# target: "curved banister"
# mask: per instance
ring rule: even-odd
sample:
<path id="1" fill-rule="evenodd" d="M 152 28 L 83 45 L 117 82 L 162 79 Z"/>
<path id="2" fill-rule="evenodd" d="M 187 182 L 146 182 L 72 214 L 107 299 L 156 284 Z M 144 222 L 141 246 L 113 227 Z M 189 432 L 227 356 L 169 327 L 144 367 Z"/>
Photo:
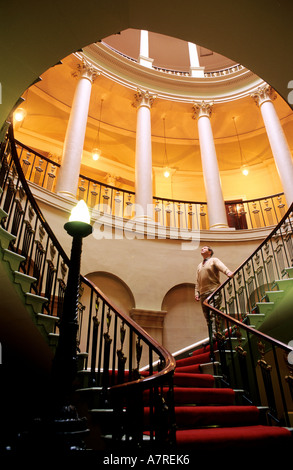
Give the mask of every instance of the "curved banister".
<path id="1" fill-rule="evenodd" d="M 257 315 L 261 309 L 266 307 L 267 299 L 273 291 L 278 289 L 278 284 L 289 277 L 288 271 L 293 267 L 293 247 L 292 242 L 293 230 L 292 219 L 293 203 L 280 222 L 271 232 L 259 246 L 235 271 L 232 278 L 228 278 L 205 300 L 204 305 L 210 309 L 209 326 L 209 334 L 211 345 L 211 357 L 215 362 L 216 358 L 213 349 L 213 343 L 216 342 L 222 362 L 222 368 L 226 383 L 230 384 L 239 389 L 243 388 L 245 397 L 248 402 L 257 401 L 259 405 L 265 405 L 269 407 L 269 416 L 275 423 L 290 426 L 290 421 L 288 411 L 293 412 L 293 366 L 288 357 L 293 348 L 279 339 L 273 337 L 259 330 L 255 324 L 258 320 Z M 248 379 L 249 376 L 254 378 L 253 388 Z M 258 376 L 255 370 L 258 366 L 261 372 Z M 249 361 L 244 358 L 249 354 Z M 265 398 L 261 393 L 264 388 Z"/>
<path id="2" fill-rule="evenodd" d="M 292 203 L 285 215 L 282 218 L 278 224 L 272 230 L 268 236 L 261 243 L 248 258 L 239 265 L 234 272 L 233 277 L 235 277 L 240 270 L 243 269 L 248 262 L 253 259 L 253 258 L 272 238 L 277 233 L 288 218 L 288 215 L 292 213 L 293 211 L 293 203 Z M 207 305 L 211 299 L 226 285 L 230 282 L 228 277 L 223 283 L 222 283 L 220 287 L 215 290 L 212 295 L 210 295 L 206 300 Z"/>
<path id="3" fill-rule="evenodd" d="M 176 362 L 173 356 L 158 342 L 153 338 L 139 325 L 130 317 L 127 316 L 116 306 L 114 304 L 94 283 L 85 277 L 81 276 L 83 284 L 90 286 L 94 290 L 96 294 L 103 298 L 105 302 L 117 315 L 131 326 L 134 331 L 139 335 L 144 335 L 144 340 L 149 346 L 156 347 L 158 353 L 160 354 L 164 361 L 165 365 L 164 369 L 160 371 L 156 374 L 156 378 L 162 376 L 168 373 L 172 373 L 174 371 Z M 150 380 L 150 376 L 133 382 L 137 383 L 141 381 L 142 382 L 146 382 Z M 114 386 L 117 387 L 125 387 L 131 385 L 132 382 L 127 382 L 127 383 Z"/>
<path id="4" fill-rule="evenodd" d="M 114 409 L 117 414 L 117 427 L 114 433 L 116 438 L 126 432 L 120 419 L 122 403 L 120 397 L 124 396 L 123 407 L 131 413 L 136 409 L 138 414 L 142 409 L 142 401 L 135 402 L 132 397 L 141 395 L 141 390 L 152 390 L 149 406 L 160 414 L 160 407 L 165 407 L 165 398 L 162 391 L 163 386 L 169 388 L 168 409 L 171 417 L 173 408 L 172 396 L 175 361 L 171 354 L 111 301 L 93 282 L 81 275 L 80 282 L 78 343 L 81 357 L 86 356 L 81 370 L 88 376 L 88 384 L 101 387 L 101 397 L 107 407 L 109 400 L 113 400 Z M 62 316 L 62 309 L 70 260 L 47 222 L 30 189 L 22 170 L 15 144 L 12 125 L 10 126 L 6 141 L 1 144 L 1 153 L 0 182 L 2 190 L 0 197 L 0 204 L 2 215 L 1 225 L 14 236 L 8 248 L 24 256 L 20 268 L 24 273 L 32 276 L 37 280 L 32 283 L 32 291 L 44 300 L 42 313 L 52 317 L 59 321 Z M 138 424 L 134 418 L 131 425 L 127 429 L 128 437 L 142 441 L 142 433 L 137 431 Z M 164 442 L 173 439 L 168 418 L 165 424 Z M 145 347 L 147 351 L 146 363 L 148 367 L 144 373 L 140 373 L 140 365 Z M 152 439 L 158 440 L 162 433 L 156 432 L 157 420 L 150 424 L 153 426 Z M 159 369 L 154 372 L 154 365 L 159 362 Z M 128 340 L 128 350 L 123 349 Z M 120 351 L 118 348 L 120 330 Z M 58 334 L 58 321 L 55 330 Z M 133 367 L 135 361 L 138 367 Z"/>
<path id="5" fill-rule="evenodd" d="M 218 315 L 222 318 L 234 325 L 239 327 L 262 340 L 266 342 L 270 342 L 273 345 L 282 349 L 288 354 L 293 350 L 293 348 L 274 338 L 260 331 L 256 330 L 252 327 L 228 315 L 218 309 L 209 303 L 212 301 L 212 294 L 203 304 L 208 307 L 212 310 L 214 314 Z"/>

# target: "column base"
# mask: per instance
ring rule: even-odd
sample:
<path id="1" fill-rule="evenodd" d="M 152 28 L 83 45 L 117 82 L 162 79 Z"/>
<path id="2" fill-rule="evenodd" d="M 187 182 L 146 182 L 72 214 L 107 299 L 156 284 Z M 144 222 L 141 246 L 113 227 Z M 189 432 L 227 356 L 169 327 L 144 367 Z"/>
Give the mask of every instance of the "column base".
<path id="1" fill-rule="evenodd" d="M 76 195 L 75 195 L 72 193 L 68 191 L 57 191 L 57 195 L 64 197 L 69 198 L 72 200 L 76 201 L 77 200 Z"/>
<path id="2" fill-rule="evenodd" d="M 212 225 L 208 228 L 211 230 L 229 230 L 233 231 L 236 229 L 233 227 L 229 227 L 228 225 L 220 223 Z"/>
<path id="3" fill-rule="evenodd" d="M 145 215 L 138 215 L 134 216 L 132 220 L 140 222 L 155 222 L 153 218 L 149 216 Z"/>

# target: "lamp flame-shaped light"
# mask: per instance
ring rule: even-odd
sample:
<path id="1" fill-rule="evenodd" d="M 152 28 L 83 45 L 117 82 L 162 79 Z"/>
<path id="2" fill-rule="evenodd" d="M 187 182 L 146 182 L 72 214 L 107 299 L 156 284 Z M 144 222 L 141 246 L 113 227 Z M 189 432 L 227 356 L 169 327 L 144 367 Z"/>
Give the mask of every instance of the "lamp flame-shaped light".
<path id="1" fill-rule="evenodd" d="M 74 221 L 87 223 L 88 225 L 90 222 L 90 214 L 87 206 L 85 202 L 86 201 L 80 200 L 77 204 L 72 210 L 69 219 L 70 222 Z"/>

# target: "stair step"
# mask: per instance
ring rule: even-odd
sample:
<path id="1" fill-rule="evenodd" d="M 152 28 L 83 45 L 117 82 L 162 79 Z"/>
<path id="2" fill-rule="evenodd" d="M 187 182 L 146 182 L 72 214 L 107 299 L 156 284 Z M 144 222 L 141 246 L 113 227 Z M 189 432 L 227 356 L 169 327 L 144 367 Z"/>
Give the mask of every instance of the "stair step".
<path id="1" fill-rule="evenodd" d="M 181 449 L 190 448 L 194 451 L 205 452 L 209 452 L 211 448 L 214 450 L 224 451 L 237 450 L 243 449 L 244 451 L 254 449 L 258 451 L 268 451 L 269 445 L 273 448 L 275 453 L 277 448 L 281 447 L 287 450 L 291 448 L 292 442 L 291 432 L 287 429 L 274 426 L 255 425 L 253 426 L 238 426 L 219 428 L 214 428 L 186 430 L 176 430 L 177 447 Z"/>
<path id="2" fill-rule="evenodd" d="M 263 313 L 259 314 L 248 314 L 247 316 L 249 320 L 249 325 L 252 327 L 257 329 L 263 322 L 265 318 L 265 314 Z"/>
<path id="3" fill-rule="evenodd" d="M 189 387 L 210 387 L 214 386 L 214 379 L 213 375 L 207 374 L 199 374 L 179 372 L 175 371 L 174 376 L 174 386 Z"/>
<path id="4" fill-rule="evenodd" d="M 14 236 L 2 227 L 0 225 L 0 243 L 2 248 L 4 249 L 8 249 L 10 243 L 15 240 L 15 236 Z M 0 218 L 1 220 L 1 215 Z"/>
<path id="5" fill-rule="evenodd" d="M 256 304 L 258 308 L 259 313 L 261 314 L 265 314 L 265 315 L 270 313 L 274 310 L 275 304 L 274 302 L 257 302 Z"/>
<path id="6" fill-rule="evenodd" d="M 285 279 L 277 280 L 276 283 L 279 289 L 280 290 L 284 290 L 284 291 L 292 288 L 293 286 L 293 278 L 289 278 Z"/>
<path id="7" fill-rule="evenodd" d="M 10 251 L 12 250 L 7 249 L 3 249 L 3 260 L 8 262 L 12 271 L 19 271 L 19 269 L 21 262 L 25 261 L 25 257 L 22 256 L 17 253 Z"/>
<path id="8" fill-rule="evenodd" d="M 190 428 L 212 426 L 223 426 L 227 427 L 233 425 L 235 426 L 252 425 L 259 423 L 259 410 L 254 406 L 238 406 L 234 405 L 224 406 L 209 406 L 199 406 L 193 407 L 191 406 L 175 407 L 176 421 L 176 425 L 180 428 L 188 426 Z"/>
<path id="9" fill-rule="evenodd" d="M 31 306 L 36 314 L 41 313 L 43 304 L 49 301 L 48 300 L 48 299 L 44 297 L 31 293 L 27 292 L 25 295 L 26 300 L 26 304 Z"/>
<path id="10" fill-rule="evenodd" d="M 285 291 L 283 290 L 278 290 L 276 291 L 266 291 L 266 294 L 269 300 L 269 302 L 277 302 L 283 298 Z"/>
<path id="11" fill-rule="evenodd" d="M 216 362 L 210 362 L 201 364 L 200 367 L 202 373 L 207 374 L 215 375 L 216 374 L 219 372 L 221 366 L 219 361 L 214 361 Z"/>
<path id="12" fill-rule="evenodd" d="M 31 276 L 25 274 L 18 271 L 14 271 L 13 276 L 14 274 L 14 281 L 19 284 L 20 284 L 24 293 L 26 293 L 30 291 L 32 283 L 36 282 L 38 280 L 37 279 Z"/>
<path id="13" fill-rule="evenodd" d="M 38 313 L 37 314 L 37 324 L 43 326 L 48 334 L 50 333 L 54 333 L 55 328 L 56 324 L 59 320 L 59 317 L 54 316 L 46 314 Z"/>

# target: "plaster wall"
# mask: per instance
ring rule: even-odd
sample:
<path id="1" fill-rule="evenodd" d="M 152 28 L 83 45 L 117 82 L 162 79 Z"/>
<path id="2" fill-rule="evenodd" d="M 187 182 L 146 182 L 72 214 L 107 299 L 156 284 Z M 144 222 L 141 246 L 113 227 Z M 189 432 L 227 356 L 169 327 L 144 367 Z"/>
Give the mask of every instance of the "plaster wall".
<path id="1" fill-rule="evenodd" d="M 166 311 L 163 323 L 163 329 L 157 337 L 172 353 L 193 343 L 207 337 L 207 329 L 200 305 L 194 300 L 195 269 L 201 260 L 200 247 L 204 244 L 212 245 L 215 253 L 231 270 L 235 270 L 257 247 L 269 232 L 269 230 L 251 231 L 237 231 L 232 230 L 215 232 L 207 231 L 200 233 L 197 241 L 170 239 L 142 239 L 141 233 L 124 231 L 123 238 L 117 239 L 122 233 L 108 231 L 95 233 L 96 224 L 93 220 L 94 231 L 92 235 L 84 239 L 83 246 L 81 272 L 95 283 L 115 305 L 129 315 L 134 308 L 149 313 Z M 70 210 L 75 203 L 55 195 L 33 185 L 32 188 L 44 215 L 66 252 L 70 255 L 71 240 L 63 227 L 68 218 Z"/>

